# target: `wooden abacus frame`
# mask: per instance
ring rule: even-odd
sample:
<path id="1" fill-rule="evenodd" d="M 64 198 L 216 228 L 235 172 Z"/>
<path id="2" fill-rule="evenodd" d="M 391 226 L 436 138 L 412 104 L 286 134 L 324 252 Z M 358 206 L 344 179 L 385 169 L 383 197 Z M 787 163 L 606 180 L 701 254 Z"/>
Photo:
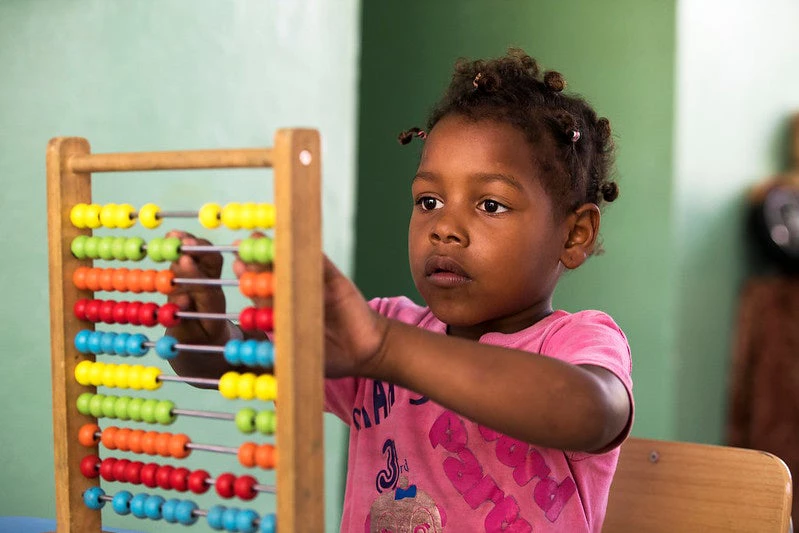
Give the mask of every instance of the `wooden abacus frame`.
<path id="1" fill-rule="evenodd" d="M 78 290 L 71 281 L 75 269 L 86 264 L 73 256 L 69 245 L 76 236 L 91 234 L 91 230 L 74 228 L 70 220 L 70 208 L 79 203 L 91 203 L 91 173 L 138 171 L 273 167 L 276 213 L 275 238 L 275 330 L 276 352 L 275 375 L 279 377 L 278 427 L 277 508 L 278 532 L 318 533 L 324 530 L 323 476 L 323 316 L 322 287 L 320 143 L 317 131 L 305 129 L 283 129 L 276 132 L 273 148 L 253 149 L 92 154 L 87 139 L 72 137 L 53 138 L 47 146 L 47 181 L 51 325 L 51 351 L 57 533 L 100 533 L 101 512 L 87 508 L 81 499 L 84 491 L 99 484 L 99 479 L 86 479 L 79 471 L 81 457 L 98 451 L 80 445 L 77 438 L 79 427 L 96 419 L 80 414 L 75 406 L 79 394 L 96 389 L 79 385 L 73 376 L 76 365 L 83 360 L 94 360 L 94 356 L 78 352 L 72 341 L 77 333 L 89 325 L 73 317 L 72 309 L 77 299 L 91 297 L 92 292 Z"/>

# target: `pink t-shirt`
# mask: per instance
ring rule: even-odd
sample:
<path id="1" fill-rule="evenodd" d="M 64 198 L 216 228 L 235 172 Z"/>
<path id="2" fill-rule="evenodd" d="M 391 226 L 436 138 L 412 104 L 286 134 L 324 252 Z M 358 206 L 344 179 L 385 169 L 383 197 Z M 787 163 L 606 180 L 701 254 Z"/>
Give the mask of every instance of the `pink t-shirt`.
<path id="1" fill-rule="evenodd" d="M 603 454 L 576 453 L 532 446 L 479 425 L 440 406 L 425 397 L 389 383 L 363 378 L 326 380 L 326 408 L 350 425 L 349 462 L 341 530 L 348 533 L 517 532 L 545 531 L 576 532 L 601 530 L 610 485 L 618 457 L 618 448 Z M 631 356 L 625 335 L 608 315 L 597 311 L 585 311 L 573 314 L 559 310 L 528 328 L 513 334 L 487 333 L 479 342 L 544 354 L 574 364 L 587 364 L 605 367 L 621 379 L 632 401 Z M 419 307 L 407 298 L 375 299 L 369 303 L 382 315 L 444 335 L 447 327 L 425 307 Z M 530 376 L 530 387 L 535 386 L 535 376 Z M 617 443 L 627 435 L 628 427 Z"/>

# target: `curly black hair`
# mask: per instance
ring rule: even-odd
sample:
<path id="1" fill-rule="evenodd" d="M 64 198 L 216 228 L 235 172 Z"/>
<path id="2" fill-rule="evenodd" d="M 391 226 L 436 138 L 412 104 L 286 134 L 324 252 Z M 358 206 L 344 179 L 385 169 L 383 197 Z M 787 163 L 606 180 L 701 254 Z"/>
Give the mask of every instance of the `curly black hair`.
<path id="1" fill-rule="evenodd" d="M 495 120 L 515 126 L 523 132 L 535 150 L 536 161 L 542 171 L 542 185 L 563 214 L 585 203 L 593 203 L 600 207 L 616 199 L 619 192 L 617 184 L 610 177 L 614 159 L 614 148 L 609 120 L 599 117 L 589 103 L 579 96 L 563 94 L 566 83 L 561 73 L 550 71 L 541 74 L 537 61 L 522 50 L 511 48 L 505 56 L 490 60 L 458 60 L 448 89 L 430 113 L 427 124 L 428 132 L 445 116 L 455 114 L 474 120 Z M 424 138 L 425 132 L 417 127 L 400 133 L 399 141 L 405 145 L 416 136 Z"/>

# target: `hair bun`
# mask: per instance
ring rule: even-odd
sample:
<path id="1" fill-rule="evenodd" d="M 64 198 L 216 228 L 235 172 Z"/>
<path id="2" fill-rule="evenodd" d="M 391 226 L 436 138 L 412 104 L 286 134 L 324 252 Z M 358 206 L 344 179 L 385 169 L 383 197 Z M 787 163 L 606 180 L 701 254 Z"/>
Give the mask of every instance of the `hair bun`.
<path id="1" fill-rule="evenodd" d="M 564 90 L 566 86 L 566 82 L 562 75 L 558 72 L 554 71 L 549 71 L 544 74 L 544 82 L 547 87 L 551 90 L 555 92 L 560 92 Z"/>
<path id="2" fill-rule="evenodd" d="M 601 192 L 603 199 L 607 202 L 613 202 L 618 197 L 619 193 L 619 188 L 616 182 L 610 182 L 604 183 L 601 188 Z"/>

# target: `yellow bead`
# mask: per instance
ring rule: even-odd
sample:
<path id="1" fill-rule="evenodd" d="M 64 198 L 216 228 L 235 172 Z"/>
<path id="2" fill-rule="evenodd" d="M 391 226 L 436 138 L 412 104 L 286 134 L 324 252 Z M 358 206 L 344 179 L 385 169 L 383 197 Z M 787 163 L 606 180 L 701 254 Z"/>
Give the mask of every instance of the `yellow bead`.
<path id="1" fill-rule="evenodd" d="M 84 386 L 90 385 L 90 380 L 89 376 L 93 363 L 92 361 L 85 360 L 77 364 L 74 371 L 75 378 L 78 383 Z"/>
<path id="2" fill-rule="evenodd" d="M 133 226 L 136 220 L 132 216 L 136 209 L 131 204 L 121 204 L 117 206 L 115 213 L 115 223 L 117 228 L 127 229 Z"/>
<path id="3" fill-rule="evenodd" d="M 102 380 L 102 385 L 106 387 L 112 388 L 116 387 L 116 370 L 115 365 L 111 364 L 106 364 L 103 371 Z"/>
<path id="4" fill-rule="evenodd" d="M 120 364 L 116 366 L 116 371 L 115 382 L 117 388 L 128 388 L 128 380 L 130 365 L 126 364 Z"/>
<path id="5" fill-rule="evenodd" d="M 101 225 L 107 228 L 116 228 L 116 218 L 115 216 L 117 208 L 117 205 L 113 203 L 110 203 L 105 205 L 101 208 L 99 216 Z"/>
<path id="6" fill-rule="evenodd" d="M 241 208 L 240 203 L 229 203 L 222 208 L 221 215 L 221 223 L 229 229 L 233 230 L 240 229 L 240 214 Z"/>
<path id="7" fill-rule="evenodd" d="M 237 394 L 239 375 L 237 372 L 230 371 L 221 376 L 218 386 L 220 394 L 225 398 L 230 399 L 237 399 Z"/>
<path id="8" fill-rule="evenodd" d="M 139 220 L 142 226 L 148 229 L 153 229 L 158 228 L 163 221 L 157 216 L 161 209 L 156 205 L 152 203 L 147 203 L 140 208 L 138 215 Z"/>
<path id="9" fill-rule="evenodd" d="M 221 207 L 215 203 L 205 203 L 200 209 L 198 215 L 198 220 L 202 226 L 208 229 L 214 229 L 220 227 L 220 219 Z"/>
<path id="10" fill-rule="evenodd" d="M 267 229 L 274 227 L 276 214 L 274 204 L 262 204 L 264 203 L 256 205 L 256 227 Z"/>
<path id="11" fill-rule="evenodd" d="M 252 373 L 244 373 L 239 378 L 237 386 L 238 398 L 245 400 L 251 400 L 255 397 L 254 390 L 256 375 Z"/>
<path id="12" fill-rule="evenodd" d="M 254 392 L 257 399 L 264 401 L 274 401 L 277 396 L 277 381 L 273 375 L 268 374 L 264 374 L 257 377 L 255 381 Z"/>
<path id="13" fill-rule="evenodd" d="M 97 204 L 91 204 L 87 206 L 84 217 L 84 227 L 87 227 L 93 229 L 99 228 L 101 225 L 100 218 L 101 206 Z"/>
<path id="14" fill-rule="evenodd" d="M 102 381 L 104 370 L 105 365 L 101 362 L 94 362 L 89 370 L 89 382 L 91 385 L 98 386 L 102 385 Z"/>
<path id="15" fill-rule="evenodd" d="M 129 368 L 128 377 L 128 387 L 132 389 L 138 390 L 142 388 L 142 374 L 144 370 L 143 365 L 133 365 Z"/>
<path id="16" fill-rule="evenodd" d="M 86 212 L 88 205 L 84 203 L 78 203 L 71 209 L 70 214 L 70 220 L 73 225 L 77 228 L 86 228 L 85 222 Z"/>
<path id="17" fill-rule="evenodd" d="M 143 389 L 148 390 L 156 390 L 161 387 L 162 383 L 158 378 L 160 377 L 161 371 L 158 367 L 146 367 L 141 375 L 141 384 Z"/>
<path id="18" fill-rule="evenodd" d="M 243 204 L 242 203 L 239 214 L 239 223 L 242 229 L 253 230 L 256 226 L 256 204 L 253 202 L 247 202 Z"/>

